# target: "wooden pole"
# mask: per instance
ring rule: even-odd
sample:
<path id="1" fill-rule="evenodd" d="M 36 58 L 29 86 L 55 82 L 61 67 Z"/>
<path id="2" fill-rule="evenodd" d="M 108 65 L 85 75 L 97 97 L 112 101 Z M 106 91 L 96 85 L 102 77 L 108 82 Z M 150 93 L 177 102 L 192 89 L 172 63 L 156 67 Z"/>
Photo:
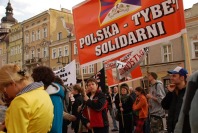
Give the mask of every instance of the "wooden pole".
<path id="1" fill-rule="evenodd" d="M 184 55 L 185 61 L 185 67 L 188 71 L 189 75 L 192 73 L 191 62 L 189 50 L 189 46 L 188 42 L 187 33 L 183 33 L 185 34 L 182 34 L 183 43 L 184 47 L 184 49 L 185 57 Z"/>
<path id="2" fill-rule="evenodd" d="M 121 92 L 120 88 L 120 84 L 118 82 L 118 90 L 119 94 L 118 92 L 119 96 L 119 100 L 121 104 L 121 97 L 120 90 Z M 124 128 L 124 122 L 123 113 L 124 112 L 120 111 L 121 112 L 122 124 Z"/>
<path id="3" fill-rule="evenodd" d="M 86 95 L 85 86 L 85 84 L 83 74 L 81 67 L 80 68 L 81 76 L 83 84 L 83 96 Z M 88 106 L 87 108 L 88 113 L 89 121 L 90 119 L 90 110 Z M 94 129 L 91 129 L 92 133 L 94 133 L 93 130 Z"/>

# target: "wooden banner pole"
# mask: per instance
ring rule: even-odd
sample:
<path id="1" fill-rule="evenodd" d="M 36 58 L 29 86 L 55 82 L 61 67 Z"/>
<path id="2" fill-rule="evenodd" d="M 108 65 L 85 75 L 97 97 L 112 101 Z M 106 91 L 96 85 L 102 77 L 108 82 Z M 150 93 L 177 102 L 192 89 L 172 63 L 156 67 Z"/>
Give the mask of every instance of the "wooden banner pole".
<path id="1" fill-rule="evenodd" d="M 80 66 L 81 77 L 82 79 L 83 84 L 82 82 L 83 86 L 83 96 L 86 95 L 85 84 L 84 77 L 83 76 L 83 72 Z M 90 116 L 91 118 L 90 114 L 90 110 L 89 107 L 87 107 L 88 115 L 90 121 Z M 94 133 L 93 130 L 94 129 L 91 129 L 92 133 Z"/>
<path id="2" fill-rule="evenodd" d="M 185 34 L 182 34 L 183 43 L 184 47 L 185 57 L 184 55 L 185 61 L 185 67 L 188 71 L 189 75 L 192 73 L 191 62 L 191 60 L 189 50 L 189 46 L 188 42 L 187 33 L 183 33 Z"/>
<path id="3" fill-rule="evenodd" d="M 121 93 L 120 95 L 121 92 L 120 87 L 120 83 L 118 83 L 118 90 L 119 94 L 118 92 L 119 96 L 119 100 L 121 104 Z M 121 112 L 122 124 L 124 128 L 124 122 L 123 113 L 124 112 L 120 111 Z"/>

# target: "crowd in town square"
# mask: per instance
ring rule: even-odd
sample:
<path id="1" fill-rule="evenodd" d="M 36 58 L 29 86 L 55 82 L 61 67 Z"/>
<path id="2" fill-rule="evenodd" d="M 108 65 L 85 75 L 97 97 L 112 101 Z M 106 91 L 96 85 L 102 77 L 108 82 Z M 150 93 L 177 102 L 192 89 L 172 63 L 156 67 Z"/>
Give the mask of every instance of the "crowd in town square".
<path id="1" fill-rule="evenodd" d="M 51 68 L 44 66 L 38 66 L 34 68 L 32 74 L 30 75 L 24 70 L 21 69 L 18 65 L 12 64 L 7 64 L 0 68 L 0 88 L 1 92 L 0 111 L 0 123 L 0 133 L 8 132 L 9 133 L 67 133 L 70 127 L 74 133 L 107 133 L 111 132 L 128 133 L 198 133 L 198 107 L 197 103 L 198 99 L 198 71 L 195 71 L 193 74 L 189 75 L 186 69 L 179 66 L 166 72 L 170 75 L 170 84 L 165 87 L 162 82 L 158 79 L 158 74 L 154 72 L 148 72 L 147 75 L 150 85 L 145 87 L 140 86 L 133 88 L 126 83 L 122 83 L 108 88 L 108 92 L 105 92 L 99 87 L 96 79 L 90 78 L 80 84 L 76 84 L 69 88 L 65 86 L 61 78 L 57 77 L 54 73 Z M 111 118 L 112 123 L 109 123 Z"/>

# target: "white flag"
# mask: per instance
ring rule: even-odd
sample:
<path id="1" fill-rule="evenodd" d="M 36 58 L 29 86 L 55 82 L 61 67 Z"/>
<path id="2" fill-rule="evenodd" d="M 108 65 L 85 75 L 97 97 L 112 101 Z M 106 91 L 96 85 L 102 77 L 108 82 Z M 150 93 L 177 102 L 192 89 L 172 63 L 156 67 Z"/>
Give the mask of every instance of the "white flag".
<path id="1" fill-rule="evenodd" d="M 115 60 L 116 64 L 116 68 L 114 69 L 112 69 L 112 73 L 114 77 L 118 80 L 122 79 L 121 74 L 120 76 L 119 70 L 125 66 L 126 64 L 127 63 L 123 62 L 117 60 L 116 62 Z"/>
<path id="2" fill-rule="evenodd" d="M 148 51 L 148 47 L 142 49 L 135 51 L 137 52 L 132 52 L 129 58 L 125 63 L 125 65 L 121 64 L 123 65 L 119 65 L 122 66 L 118 68 L 117 66 L 118 71 L 118 75 L 119 79 L 121 79 L 125 77 L 127 77 L 128 74 L 135 68 L 145 59 L 146 55 L 146 54 Z"/>
<path id="3" fill-rule="evenodd" d="M 56 76 L 59 76 L 63 81 L 65 86 L 70 86 L 76 84 L 77 80 L 76 82 L 76 64 L 74 59 L 72 62 L 71 62 L 67 65 L 61 69 L 56 71 L 54 71 Z"/>

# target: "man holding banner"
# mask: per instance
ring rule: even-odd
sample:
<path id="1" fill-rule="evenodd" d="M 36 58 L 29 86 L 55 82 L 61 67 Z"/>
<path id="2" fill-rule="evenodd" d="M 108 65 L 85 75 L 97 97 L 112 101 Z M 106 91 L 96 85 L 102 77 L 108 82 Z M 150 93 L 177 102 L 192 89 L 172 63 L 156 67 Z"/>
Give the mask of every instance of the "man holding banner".
<path id="1" fill-rule="evenodd" d="M 81 119 L 84 126 L 85 126 L 89 129 L 89 133 L 108 133 L 109 131 L 109 123 L 107 113 L 107 102 L 106 97 L 98 88 L 98 84 L 97 80 L 93 78 L 89 78 L 87 81 L 87 88 L 88 88 L 90 92 L 88 94 L 84 94 L 84 98 L 85 104 L 82 115 Z"/>

